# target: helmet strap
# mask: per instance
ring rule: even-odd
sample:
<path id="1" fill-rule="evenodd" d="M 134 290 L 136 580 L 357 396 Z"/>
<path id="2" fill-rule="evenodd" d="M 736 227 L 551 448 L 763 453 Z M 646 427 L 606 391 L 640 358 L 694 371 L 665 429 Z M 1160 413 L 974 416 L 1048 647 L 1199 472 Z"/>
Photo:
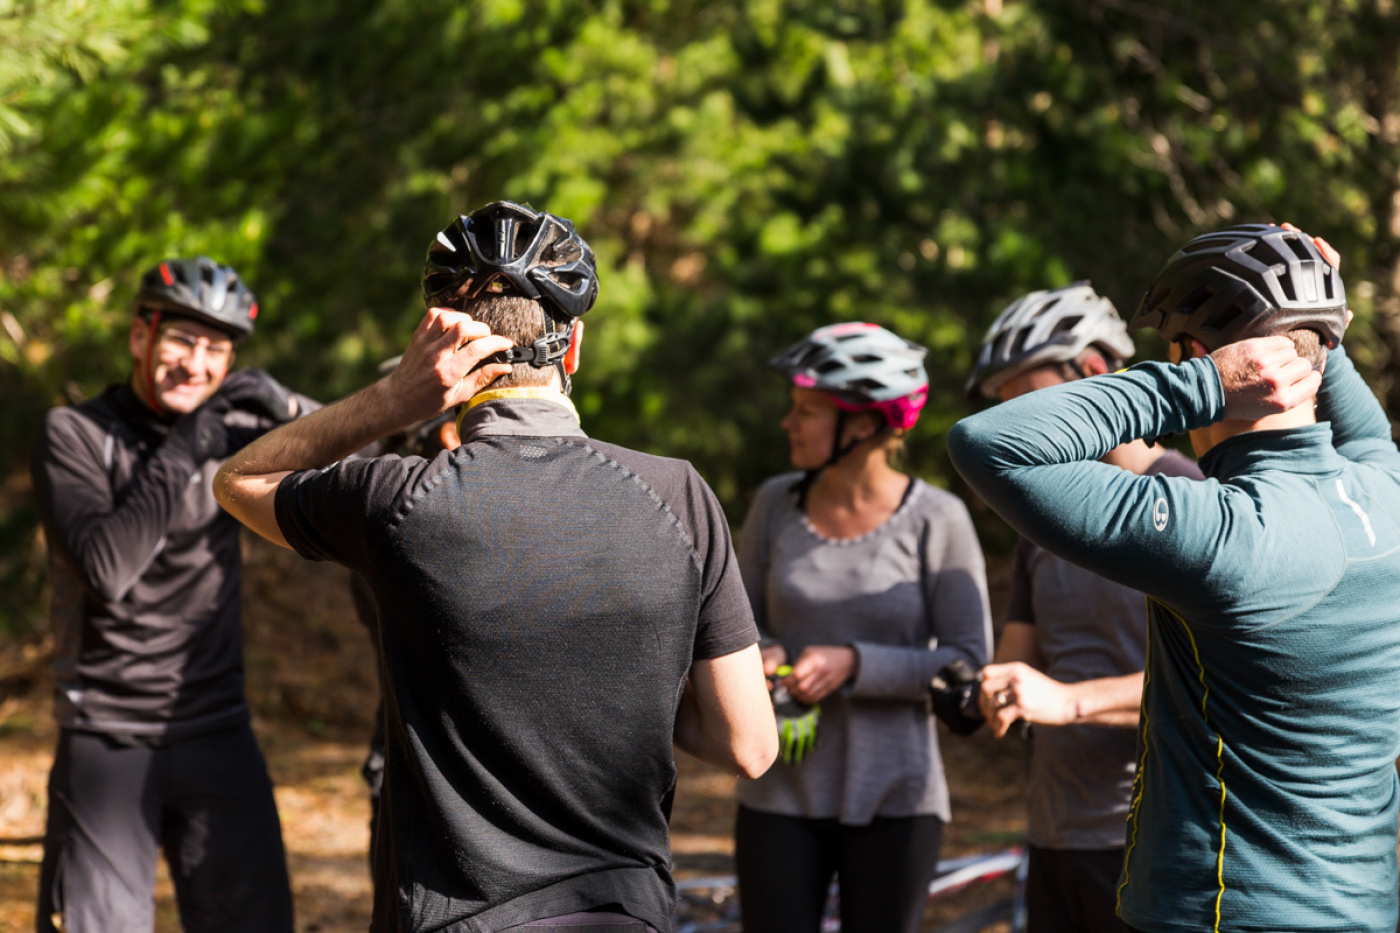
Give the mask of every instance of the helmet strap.
<path id="1" fill-rule="evenodd" d="M 797 498 L 797 506 L 800 511 L 805 511 L 807 497 L 808 493 L 821 473 L 827 468 L 839 462 L 864 442 L 889 430 L 888 424 L 883 425 L 881 429 L 871 436 L 854 438 L 843 444 L 842 435 L 847 418 L 845 410 L 838 409 L 831 453 L 825 463 L 820 467 L 805 471 L 803 476 L 793 488 Z"/>
<path id="2" fill-rule="evenodd" d="M 154 361 L 156 340 L 161 314 L 160 309 L 154 309 L 148 323 L 148 334 L 146 342 L 146 350 L 142 383 L 146 394 L 145 403 L 159 414 L 164 415 L 170 412 L 161 402 L 155 388 Z"/>

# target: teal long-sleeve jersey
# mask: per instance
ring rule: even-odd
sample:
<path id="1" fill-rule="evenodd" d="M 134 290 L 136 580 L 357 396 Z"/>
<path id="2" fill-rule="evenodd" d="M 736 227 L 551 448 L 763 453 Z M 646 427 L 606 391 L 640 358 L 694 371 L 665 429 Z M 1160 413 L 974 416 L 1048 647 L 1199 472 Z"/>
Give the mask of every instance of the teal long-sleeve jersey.
<path id="1" fill-rule="evenodd" d="M 1207 481 L 1137 475 L 1096 461 L 1120 443 L 1208 426 L 1224 415 L 1220 376 L 1210 358 L 1173 365 L 1154 363 L 1029 394 L 959 422 L 948 436 L 952 461 L 978 494 L 1024 536 L 1057 555 L 1148 595 L 1149 643 L 1136 780 L 1126 834 L 1127 847 L 1118 911 L 1129 924 L 1145 931 L 1395 931 L 1397 919 L 1397 759 L 1400 755 L 1400 460 L 1385 414 L 1340 348 L 1330 352 L 1314 426 L 1242 434 L 1215 446 L 1200 462 Z"/>

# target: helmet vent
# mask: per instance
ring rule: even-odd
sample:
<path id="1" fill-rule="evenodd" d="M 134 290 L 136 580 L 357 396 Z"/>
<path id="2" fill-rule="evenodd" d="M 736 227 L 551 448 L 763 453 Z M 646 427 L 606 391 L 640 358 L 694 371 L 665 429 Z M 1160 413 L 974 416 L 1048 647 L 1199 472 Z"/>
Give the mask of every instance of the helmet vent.
<path id="1" fill-rule="evenodd" d="M 1030 335 L 1030 327 L 1025 327 L 1018 331 L 1012 344 L 1010 351 L 1011 356 L 1018 355 L 1023 352 L 1026 343 Z"/>
<path id="2" fill-rule="evenodd" d="M 1047 302 L 1038 310 L 1034 316 L 1038 318 L 1050 311 L 1060 303 L 1061 299 L 1057 297 Z"/>
<path id="3" fill-rule="evenodd" d="M 1186 317 L 1191 317 L 1208 301 L 1215 295 L 1215 289 L 1209 286 L 1202 286 L 1191 292 L 1176 308 L 1176 313 Z"/>
<path id="4" fill-rule="evenodd" d="M 1305 260 L 1311 260 L 1315 258 L 1309 252 L 1304 244 L 1298 236 L 1285 237 L 1285 241 L 1298 259 Z"/>
<path id="5" fill-rule="evenodd" d="M 879 391 L 886 387 L 884 383 L 878 380 L 867 377 L 855 380 L 849 383 L 850 388 L 871 391 Z"/>
<path id="6" fill-rule="evenodd" d="M 1205 331 L 1223 331 L 1238 318 L 1244 312 L 1237 303 L 1231 302 L 1211 315 L 1200 327 Z"/>
<path id="7" fill-rule="evenodd" d="M 1282 256 L 1269 244 L 1263 241 L 1250 244 L 1249 249 L 1244 249 L 1252 258 L 1265 265 L 1273 266 L 1275 273 L 1279 271 L 1278 267 L 1286 262 L 1286 258 Z"/>
<path id="8" fill-rule="evenodd" d="M 1079 324 L 1083 318 L 1079 315 L 1062 318 L 1057 322 L 1050 332 L 1050 336 L 1073 331 Z"/>
<path id="9" fill-rule="evenodd" d="M 816 367 L 817 373 L 823 375 L 842 369 L 844 365 L 838 360 L 828 360 Z"/>
<path id="10" fill-rule="evenodd" d="M 1209 249 L 1214 249 L 1218 247 L 1218 240 L 1204 237 L 1187 244 L 1182 248 L 1181 252 L 1186 253 L 1194 253 Z M 1248 247 L 1244 247 L 1245 251 L 1248 252 Z"/>
<path id="11" fill-rule="evenodd" d="M 880 362 L 881 357 L 869 354 L 860 354 L 852 357 L 853 361 L 860 364 L 867 364 Z"/>
<path id="12" fill-rule="evenodd" d="M 1297 297 L 1292 276 L 1288 274 L 1286 266 L 1281 269 L 1277 268 L 1274 270 L 1280 287 L 1289 301 L 1296 301 Z"/>

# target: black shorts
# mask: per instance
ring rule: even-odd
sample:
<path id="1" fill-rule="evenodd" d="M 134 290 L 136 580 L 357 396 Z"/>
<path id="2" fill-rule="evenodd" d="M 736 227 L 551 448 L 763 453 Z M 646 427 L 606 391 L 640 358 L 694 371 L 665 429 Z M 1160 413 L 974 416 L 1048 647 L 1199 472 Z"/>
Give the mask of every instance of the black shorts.
<path id="1" fill-rule="evenodd" d="M 1071 850 L 1049 849 L 1030 846 L 1026 893 L 1028 933 L 1126 933 L 1130 929 L 1116 914 L 1117 890 L 1124 860 L 1124 848 L 1100 850 Z"/>
<path id="2" fill-rule="evenodd" d="M 124 742 L 105 735 L 62 730 L 49 780 L 49 803 L 36 923 L 39 933 L 54 932 L 60 919 L 64 933 L 151 929 L 154 921 L 154 889 L 158 849 L 165 850 L 184 930 L 195 933 L 292 933 L 292 900 L 278 816 L 266 765 L 249 726 L 245 725 L 161 746 Z"/>

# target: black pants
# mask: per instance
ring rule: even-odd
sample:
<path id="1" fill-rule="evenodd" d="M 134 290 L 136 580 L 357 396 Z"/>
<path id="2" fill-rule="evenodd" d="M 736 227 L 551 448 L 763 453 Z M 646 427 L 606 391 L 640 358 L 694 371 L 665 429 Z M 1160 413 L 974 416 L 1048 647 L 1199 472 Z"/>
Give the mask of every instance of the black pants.
<path id="1" fill-rule="evenodd" d="M 764 813 L 740 807 L 736 827 L 736 864 L 744 933 L 817 933 L 832 876 L 839 878 L 842 933 L 917 933 L 931 882 L 936 873 L 943 825 L 936 816 L 877 818 L 867 826 L 843 826 L 834 819 L 809 819 Z"/>
<path id="2" fill-rule="evenodd" d="M 183 928 L 192 933 L 292 933 L 292 901 L 279 820 L 266 765 L 249 726 L 245 725 L 161 746 L 123 743 L 102 735 L 65 730 L 60 735 L 49 781 L 49 803 L 36 924 L 39 933 L 52 933 L 60 920 L 63 933 L 152 929 L 154 919 L 154 888 L 158 851 L 163 846 L 174 884 Z"/>
<path id="3" fill-rule="evenodd" d="M 1030 846 L 1026 893 L 1028 933 L 1127 933 L 1129 927 L 1115 915 L 1117 890 L 1124 859 L 1124 848 L 1100 850 L 1069 850 L 1047 849 Z"/>

